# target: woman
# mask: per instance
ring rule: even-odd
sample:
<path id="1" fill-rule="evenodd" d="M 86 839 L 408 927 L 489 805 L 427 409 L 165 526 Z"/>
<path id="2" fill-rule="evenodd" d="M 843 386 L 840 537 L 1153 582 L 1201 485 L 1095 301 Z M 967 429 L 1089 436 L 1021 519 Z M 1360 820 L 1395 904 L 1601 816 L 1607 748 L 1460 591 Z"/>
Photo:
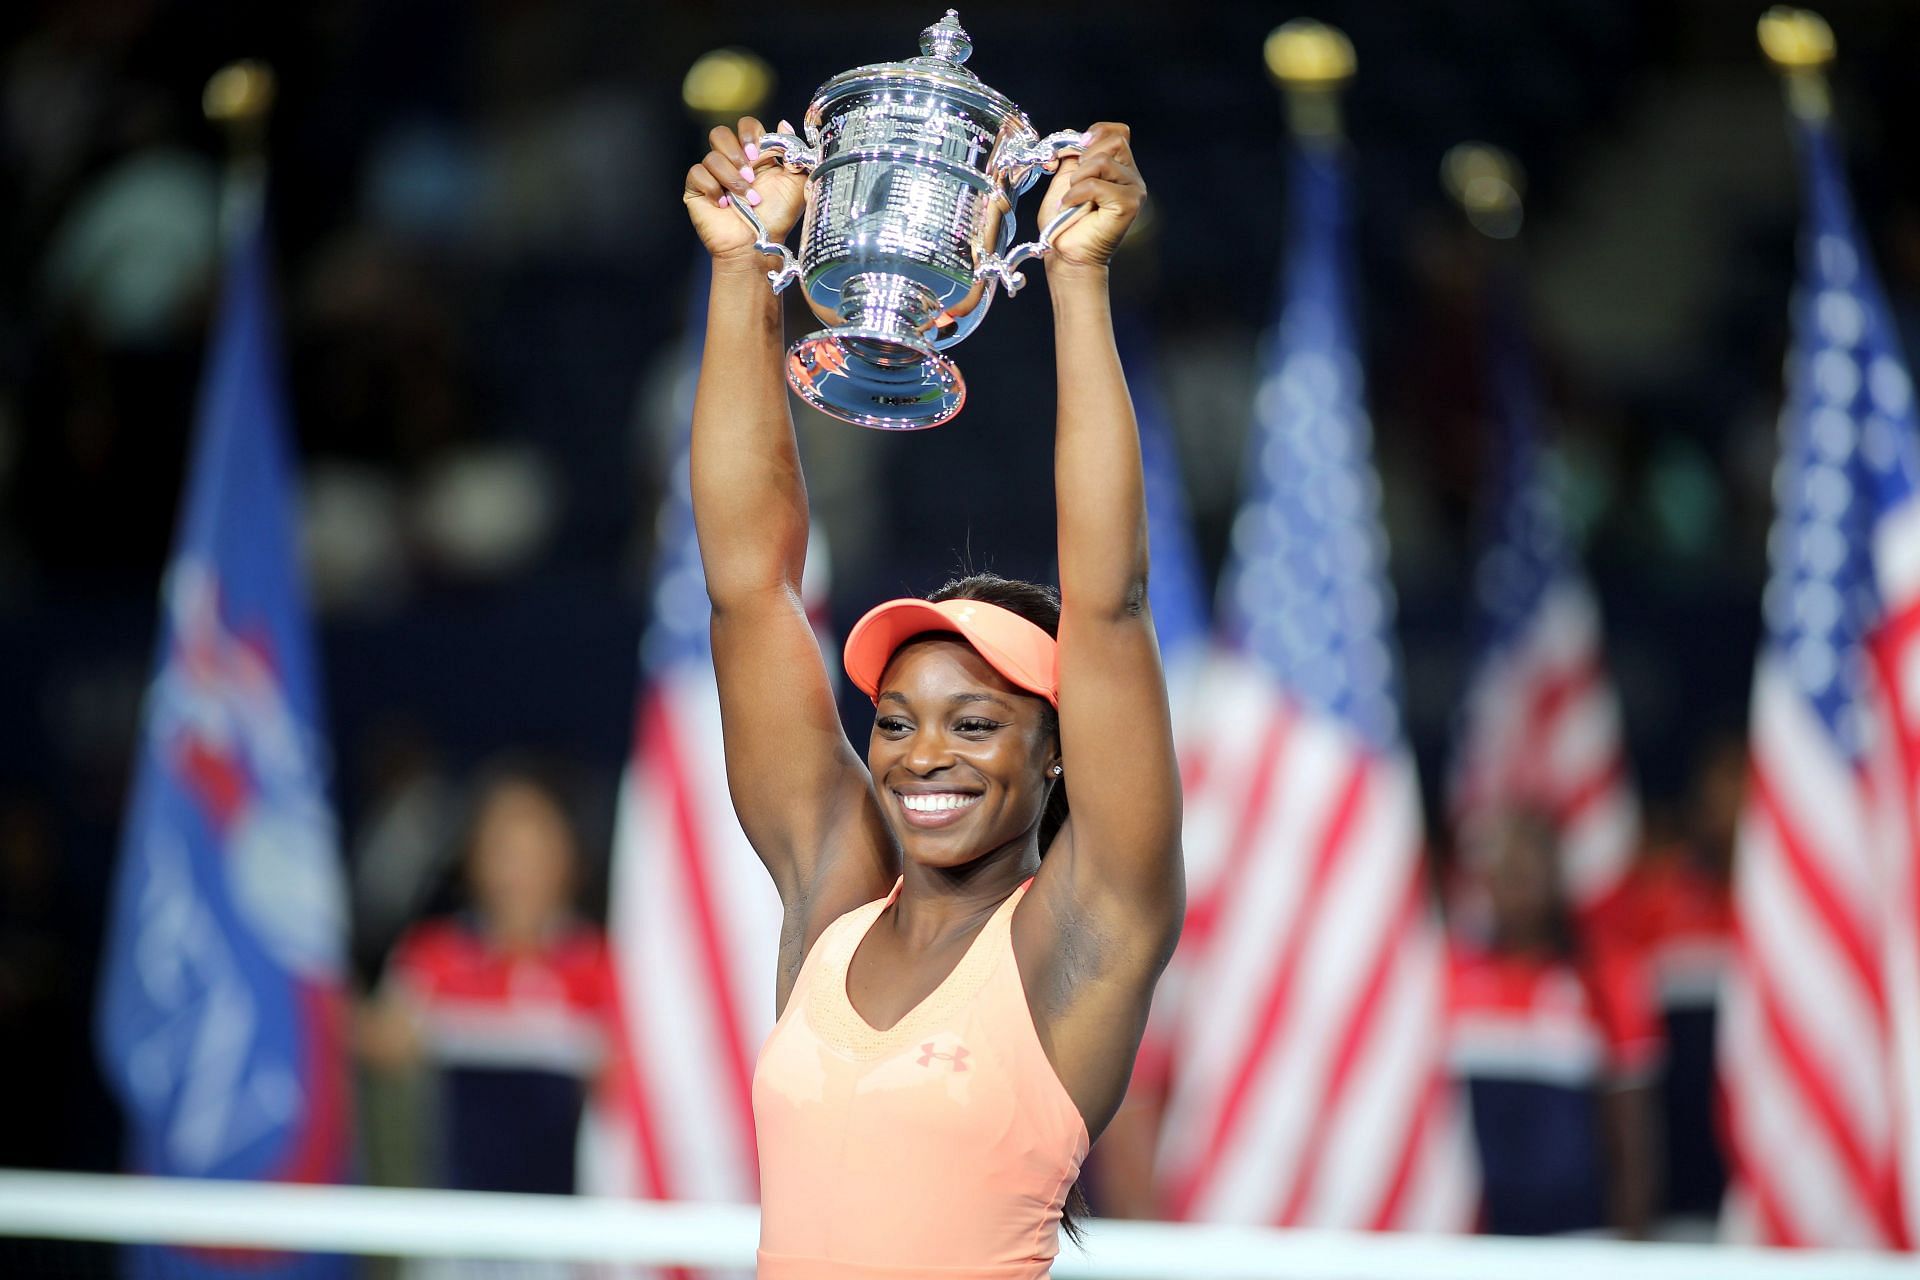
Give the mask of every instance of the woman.
<path id="1" fill-rule="evenodd" d="M 1469 940 L 1457 926 L 1452 943 L 1450 1062 L 1468 1096 L 1481 1173 L 1484 1229 L 1495 1234 L 1538 1235 L 1612 1230 L 1628 1238 L 1644 1238 L 1650 1224 L 1652 1181 L 1648 1085 L 1660 1051 L 1658 1023 L 1644 987 L 1644 971 L 1630 950 L 1601 945 L 1591 929 L 1576 929 L 1562 902 L 1558 840 L 1550 816 L 1524 809 L 1492 818 L 1470 834 L 1469 863 L 1483 879 L 1490 914 L 1484 941 Z"/>
<path id="2" fill-rule="evenodd" d="M 580 859 L 577 834 L 556 785 L 523 766 L 496 770 L 479 788 L 464 860 L 468 910 L 413 926 L 395 947 L 379 999 L 362 1014 L 359 1048 L 372 1066 L 397 1073 L 425 1064 L 437 1069 L 439 1181 L 455 1189 L 569 1194 L 575 1190 L 575 1141 L 584 1102 L 606 1069 L 615 1014 L 611 969 L 602 932 L 575 914 Z"/>
<path id="3" fill-rule="evenodd" d="M 1061 1211 L 1087 1150 L 1121 1102 L 1155 983 L 1174 945 L 1183 909 L 1179 792 L 1165 692 L 1146 595 L 1146 526 L 1137 428 L 1112 337 L 1106 266 L 1145 199 L 1123 124 L 1095 125 L 1082 158 L 1063 162 L 1038 215 L 1043 223 L 1067 203 L 1091 206 L 1058 237 L 1048 264 L 1061 384 L 1055 454 L 1060 582 L 1056 623 L 1050 590 L 988 578 L 951 584 L 944 601 L 890 601 L 868 614 L 848 637 L 847 671 L 877 705 L 865 766 L 848 744 L 799 594 L 809 512 L 782 378 L 782 318 L 745 225 L 725 202 L 749 200 L 772 235 L 784 235 L 803 206 L 803 181 L 758 155 L 759 121 L 713 130 L 711 154 L 688 172 L 683 199 L 713 262 L 706 346 L 694 414 L 691 485 L 710 599 L 730 788 L 743 827 L 776 882 L 784 907 L 775 1025 L 753 1079 L 763 1201 L 761 1277 L 869 1276 L 1044 1277 L 1056 1249 Z"/>

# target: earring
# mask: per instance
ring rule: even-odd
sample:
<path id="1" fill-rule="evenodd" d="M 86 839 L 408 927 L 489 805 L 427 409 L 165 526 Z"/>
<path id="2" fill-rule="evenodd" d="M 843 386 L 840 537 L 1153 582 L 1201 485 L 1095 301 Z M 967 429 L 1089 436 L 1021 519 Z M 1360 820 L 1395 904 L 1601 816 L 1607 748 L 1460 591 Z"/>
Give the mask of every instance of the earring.
<path id="1" fill-rule="evenodd" d="M 1052 774 L 1056 777 L 1062 776 L 1064 771 L 1063 765 L 1059 763 L 1055 763 L 1051 769 Z"/>

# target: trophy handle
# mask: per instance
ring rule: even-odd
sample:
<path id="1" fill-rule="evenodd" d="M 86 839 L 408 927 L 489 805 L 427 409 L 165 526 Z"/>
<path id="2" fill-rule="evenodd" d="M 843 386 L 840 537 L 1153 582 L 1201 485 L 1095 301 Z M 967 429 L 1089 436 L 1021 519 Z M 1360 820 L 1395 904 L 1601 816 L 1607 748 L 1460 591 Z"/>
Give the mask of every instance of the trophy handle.
<path id="1" fill-rule="evenodd" d="M 1026 144 L 1013 146 L 995 160 L 995 172 L 1016 196 L 1030 186 L 1039 172 L 1055 172 L 1062 157 L 1081 151 L 1086 146 L 1089 135 L 1084 131 L 1064 130 Z M 998 283 L 1010 297 L 1016 295 L 1027 281 L 1017 269 L 1026 262 L 1049 252 L 1057 234 L 1088 208 L 1085 204 L 1063 208 L 1047 225 L 1036 240 L 1015 246 L 1003 255 L 989 254 L 975 267 L 975 280 L 990 278 Z M 1013 218 L 1010 196 L 1008 218 Z"/>
<path id="2" fill-rule="evenodd" d="M 1016 196 L 1024 192 L 1041 172 L 1050 173 L 1056 171 L 1061 157 L 1085 149 L 1089 135 L 1084 131 L 1062 130 L 1031 141 L 1015 141 L 995 155 L 992 162 L 992 174 Z"/>
<path id="3" fill-rule="evenodd" d="M 1052 250 L 1054 239 L 1065 227 L 1088 209 L 1089 205 L 1079 204 L 1061 209 L 1046 226 L 1036 240 L 1015 246 L 1004 255 L 989 255 L 976 268 L 974 274 L 976 280 L 989 277 L 998 282 L 1008 296 L 1015 296 L 1024 286 L 1027 280 L 1017 269 L 1031 259 L 1042 257 Z"/>
<path id="4" fill-rule="evenodd" d="M 776 256 L 780 264 L 767 273 L 773 292 L 779 294 L 800 275 L 800 267 L 792 252 L 782 243 L 771 239 L 757 215 L 745 200 L 735 199 L 728 203 L 744 219 L 755 235 L 754 248 L 759 252 Z M 772 133 L 762 136 L 757 145 L 762 155 L 777 155 L 786 168 L 793 172 L 810 173 L 820 160 L 818 151 L 793 134 Z"/>

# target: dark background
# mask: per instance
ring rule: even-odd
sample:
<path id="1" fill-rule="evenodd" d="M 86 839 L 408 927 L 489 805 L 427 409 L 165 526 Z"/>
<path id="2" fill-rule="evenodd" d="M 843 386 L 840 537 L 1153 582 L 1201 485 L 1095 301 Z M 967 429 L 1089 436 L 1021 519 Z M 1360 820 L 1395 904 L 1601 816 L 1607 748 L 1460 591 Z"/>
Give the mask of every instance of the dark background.
<path id="1" fill-rule="evenodd" d="M 117 1124 L 92 1072 L 87 1023 L 99 929 L 187 441 L 214 276 L 221 144 L 198 110 L 207 75 L 239 55 L 268 59 L 281 77 L 270 142 L 284 324 L 340 807 L 350 845 L 406 778 L 460 779 L 503 750 L 537 750 L 575 779 L 592 854 L 604 861 L 615 781 L 628 741 L 655 507 L 681 418 L 688 298 L 699 252 L 680 211 L 680 174 L 705 148 L 679 97 L 688 63 L 719 44 L 754 48 L 778 71 L 772 118 L 801 116 L 813 86 L 850 65 L 909 56 L 937 4 L 670 5 L 618 0 L 357 0 L 272 4 L 50 0 L 8 5 L 0 19 L 0 783 L 0 1164 L 112 1168 Z M 1480 280 L 1494 255 L 1524 261 L 1576 528 L 1601 597 L 1635 762 L 1657 835 L 1707 740 L 1740 729 L 1755 642 L 1796 205 L 1783 110 L 1752 33 L 1761 6 L 1712 0 L 1328 0 L 1309 11 L 1351 35 L 1360 65 L 1346 103 L 1359 217 L 1358 271 L 1413 737 L 1431 790 L 1465 664 L 1466 566 L 1480 447 Z M 1279 4 L 970 4 L 975 70 L 1022 105 L 1042 130 L 1123 118 L 1153 193 L 1153 221 L 1116 271 L 1116 293 L 1153 333 L 1209 571 L 1223 559 L 1280 247 L 1282 110 L 1260 60 L 1264 35 L 1302 10 Z M 815 503 L 833 546 L 832 620 L 840 630 L 878 597 L 927 590 L 961 562 L 1031 577 L 1050 574 L 1052 359 L 1042 271 L 1033 290 L 1007 301 L 957 354 L 972 392 L 964 416 L 941 431 L 897 439 L 803 418 Z M 1909 344 L 1920 328 L 1920 170 L 1911 162 L 1920 10 L 1901 2 L 1826 4 L 1841 50 L 1834 80 L 1860 206 Z M 1527 225 L 1498 249 L 1465 227 L 1437 180 L 1445 149 L 1475 137 L 1510 148 L 1527 170 Z"/>

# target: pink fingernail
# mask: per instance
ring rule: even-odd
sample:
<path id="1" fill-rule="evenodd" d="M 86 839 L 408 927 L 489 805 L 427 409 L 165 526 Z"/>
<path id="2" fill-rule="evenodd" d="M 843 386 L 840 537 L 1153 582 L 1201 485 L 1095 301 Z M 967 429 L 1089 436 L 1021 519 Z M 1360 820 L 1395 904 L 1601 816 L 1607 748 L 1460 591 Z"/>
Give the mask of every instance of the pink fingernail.
<path id="1" fill-rule="evenodd" d="M 761 196 L 757 189 L 750 189 L 746 194 L 746 198 L 750 206 L 758 206 L 761 202 Z"/>
<path id="2" fill-rule="evenodd" d="M 749 183 L 753 182 L 755 178 L 755 170 L 750 166 L 742 166 L 740 173 L 743 180 Z"/>
<path id="3" fill-rule="evenodd" d="M 793 133 L 793 126 L 787 121 L 783 119 L 778 124 L 778 128 L 779 132 L 789 134 Z"/>
<path id="4" fill-rule="evenodd" d="M 732 198 L 727 194 L 723 194 L 718 200 L 719 207 L 729 207 Z"/>
<path id="5" fill-rule="evenodd" d="M 758 161 L 759 155 L 759 149 L 755 143 L 748 142 L 744 147 L 744 152 L 746 160 L 751 164 Z"/>

